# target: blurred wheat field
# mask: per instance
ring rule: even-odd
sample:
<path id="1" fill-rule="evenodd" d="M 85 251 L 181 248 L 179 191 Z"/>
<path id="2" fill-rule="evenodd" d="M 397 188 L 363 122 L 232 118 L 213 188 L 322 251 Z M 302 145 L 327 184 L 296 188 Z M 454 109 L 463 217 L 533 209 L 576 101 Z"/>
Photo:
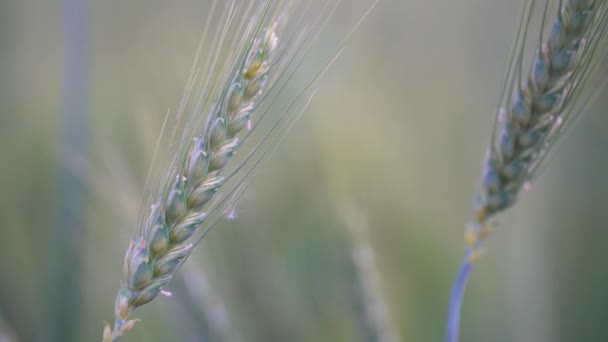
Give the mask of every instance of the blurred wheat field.
<path id="1" fill-rule="evenodd" d="M 462 235 L 492 122 L 502 75 L 515 29 L 520 2 L 469 0 L 456 2 L 383 0 L 348 43 L 346 49 L 318 85 L 318 90 L 308 109 L 272 155 L 236 207 L 236 220 L 224 220 L 206 237 L 169 289 L 174 296 L 156 300 L 141 310 L 142 322 L 123 341 L 383 341 L 439 341 L 443 339 L 444 315 L 451 281 L 462 254 Z M 0 4 L 0 138 L 0 341 L 98 341 L 103 321 L 111 318 L 124 252 L 134 231 L 147 172 L 165 113 L 179 103 L 202 28 L 208 1 L 86 1 L 88 35 L 86 155 L 65 159 L 61 153 L 65 55 L 64 2 L 24 0 Z M 608 334 L 604 328 L 608 271 L 605 267 L 607 237 L 605 206 L 608 185 L 602 177 L 608 172 L 606 102 L 605 96 L 580 117 L 554 151 L 550 166 L 510 212 L 500 218 L 500 227 L 487 245 L 488 252 L 475 270 L 465 301 L 462 336 L 464 341 L 607 341 Z M 75 184 L 83 184 L 84 195 L 77 212 L 66 211 L 82 220 L 73 277 L 80 285 L 80 293 L 56 291 L 61 224 L 57 216 L 62 164 Z M 389 316 L 388 334 L 380 336 L 371 319 L 359 277 L 367 264 L 384 304 L 379 310 Z M 351 0 L 336 13 L 327 30 L 328 40 L 349 30 L 371 1 Z M 77 321 L 56 331 L 57 313 L 66 312 Z M 336 47 L 323 45 L 314 50 L 312 58 L 322 58 Z M 365 224 L 353 231 L 351 214 Z"/>

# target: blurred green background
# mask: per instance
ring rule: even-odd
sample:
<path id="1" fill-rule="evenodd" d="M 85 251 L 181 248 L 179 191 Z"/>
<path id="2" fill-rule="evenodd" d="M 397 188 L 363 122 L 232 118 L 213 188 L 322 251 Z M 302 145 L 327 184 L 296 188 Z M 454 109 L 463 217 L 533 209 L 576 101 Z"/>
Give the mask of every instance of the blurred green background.
<path id="1" fill-rule="evenodd" d="M 442 341 L 448 291 L 463 252 L 463 228 L 471 216 L 470 199 L 477 186 L 484 151 L 489 140 L 500 83 L 517 20 L 519 1 L 480 0 L 426 1 L 383 0 L 346 46 L 346 51 L 318 85 L 319 90 L 311 105 L 264 167 L 238 205 L 236 220 L 222 222 L 204 241 L 170 287 L 174 297 L 157 299 L 135 315 L 144 319 L 123 341 Z M 0 2 L 0 287 L 0 341 L 100 341 L 103 321 L 112 319 L 115 294 L 119 284 L 123 254 L 134 231 L 146 174 L 165 112 L 178 104 L 209 5 L 204 0 L 65 1 L 22 0 Z M 513 209 L 500 217 L 500 226 L 487 245 L 487 252 L 474 271 L 465 299 L 462 341 L 607 341 L 608 273 L 607 225 L 608 123 L 605 96 L 578 119 L 554 151 L 548 167 Z M 65 100 L 66 32 L 80 25 L 86 38 L 81 100 L 88 116 L 75 119 L 82 129 L 65 144 Z M 352 26 L 370 0 L 348 0 L 328 27 L 328 35 Z M 65 5 L 85 5 L 86 20 L 66 27 Z M 319 45 L 313 54 L 326 55 L 334 46 Z M 61 200 L 68 194 L 73 203 Z"/>

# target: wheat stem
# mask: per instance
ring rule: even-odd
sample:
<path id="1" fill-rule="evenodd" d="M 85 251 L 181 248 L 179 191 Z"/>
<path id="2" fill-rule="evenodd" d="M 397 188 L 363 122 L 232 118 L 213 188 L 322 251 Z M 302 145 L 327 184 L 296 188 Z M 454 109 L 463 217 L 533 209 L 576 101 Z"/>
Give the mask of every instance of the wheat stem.
<path id="1" fill-rule="evenodd" d="M 454 282 L 450 295 L 447 318 L 446 321 L 446 342 L 458 342 L 459 338 L 459 332 L 461 316 L 461 310 L 465 288 L 472 269 L 472 263 L 466 260 L 462 265 Z"/>

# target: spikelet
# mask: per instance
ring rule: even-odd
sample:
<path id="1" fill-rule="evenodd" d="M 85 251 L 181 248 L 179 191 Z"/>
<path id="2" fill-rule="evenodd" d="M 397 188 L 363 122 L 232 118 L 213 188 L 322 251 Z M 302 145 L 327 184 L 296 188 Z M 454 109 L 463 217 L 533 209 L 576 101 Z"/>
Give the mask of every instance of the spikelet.
<path id="1" fill-rule="evenodd" d="M 224 209 L 236 199 L 247 186 L 252 174 L 288 125 L 306 105 L 310 85 L 325 69 L 327 65 L 309 79 L 282 108 L 276 100 L 286 86 L 293 83 L 292 78 L 313 42 L 339 2 L 325 1 L 319 11 L 315 11 L 315 2 L 288 2 L 277 0 L 233 1 L 219 2 L 220 11 L 210 11 L 206 32 L 214 18 L 220 25 L 209 43 L 204 37 L 185 94 L 175 119 L 174 130 L 165 133 L 168 141 L 160 140 L 158 145 L 170 154 L 167 168 L 161 168 L 164 159 L 151 167 L 161 176 L 148 177 L 147 209 L 141 213 L 138 232 L 133 236 L 124 259 L 124 277 L 115 302 L 115 319 L 113 327 L 106 323 L 103 334 L 103 342 L 114 341 L 133 328 L 138 319 L 130 319 L 133 311 L 156 298 L 163 290 L 194 248 L 222 215 Z M 207 52 L 211 56 L 203 63 L 198 58 Z M 156 189 L 154 185 L 158 177 L 164 185 Z M 234 157 L 237 151 L 242 152 L 241 158 Z M 293 16 L 287 24 L 288 14 Z"/>
<path id="2" fill-rule="evenodd" d="M 485 224 L 489 218 L 511 206 L 527 183 L 531 180 L 554 143 L 566 127 L 588 102 L 589 97 L 595 92 L 589 88 L 590 81 L 604 81 L 595 78 L 606 50 L 608 15 L 608 2 L 604 0 L 569 0 L 557 2 L 546 0 L 540 5 L 543 25 L 546 20 L 552 20 L 552 26 L 546 33 L 542 24 L 532 63 L 524 76 L 525 45 L 527 40 L 535 41 L 536 36 L 530 25 L 535 13 L 535 0 L 529 3 L 524 14 L 512 63 L 509 69 L 502 103 L 498 111 L 493 140 L 486 157 L 482 177 L 482 191 L 474 198 L 475 222 L 466 234 L 467 246 L 474 247 L 489 235 L 489 227 Z M 553 9 L 557 12 L 551 17 Z"/>

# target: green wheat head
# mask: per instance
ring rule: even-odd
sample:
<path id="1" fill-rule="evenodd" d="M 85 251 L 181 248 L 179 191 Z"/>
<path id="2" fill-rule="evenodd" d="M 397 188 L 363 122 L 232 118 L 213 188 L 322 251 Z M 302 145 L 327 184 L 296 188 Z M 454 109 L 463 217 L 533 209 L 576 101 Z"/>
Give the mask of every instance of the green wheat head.
<path id="1" fill-rule="evenodd" d="M 152 167 L 147 188 L 148 193 L 138 230 L 131 240 L 124 261 L 124 276 L 115 301 L 115 317 L 113 327 L 106 323 L 103 334 L 103 342 L 115 341 L 133 328 L 139 320 L 130 317 L 135 310 L 153 300 L 160 294 L 170 294 L 163 290 L 194 248 L 244 191 L 258 167 L 284 132 L 305 106 L 311 93 L 310 86 L 333 60 L 332 59 L 295 91 L 296 95 L 282 105 L 278 98 L 286 87 L 294 84 L 293 75 L 306 57 L 311 44 L 315 40 L 340 1 L 302 2 L 275 0 L 243 1 L 233 0 L 226 3 L 216 2 L 207 20 L 207 25 L 184 97 L 172 123 L 174 128 L 164 133 L 159 141 L 158 154 L 162 156 Z M 213 35 L 206 36 L 214 19 L 221 25 Z"/>
<path id="2" fill-rule="evenodd" d="M 492 143 L 489 147 L 483 170 L 481 191 L 474 199 L 475 222 L 467 233 L 467 245 L 474 248 L 486 237 L 489 231 L 486 222 L 494 215 L 513 205 L 521 192 L 532 179 L 556 141 L 570 123 L 584 108 L 596 92 L 593 82 L 605 80 L 596 77 L 606 50 L 608 15 L 608 2 L 604 0 L 569 0 L 560 2 L 546 1 L 542 4 L 532 0 L 526 7 L 512 63 L 507 73 L 508 77 L 502 102 L 499 108 Z M 540 10 L 542 22 L 538 38 L 529 26 L 534 17 L 536 5 Z M 526 45 L 528 41 L 536 42 L 530 67 L 526 70 Z M 552 26 L 545 32 L 545 21 L 552 21 Z"/>
<path id="3" fill-rule="evenodd" d="M 515 204 L 519 195 L 533 179 L 565 129 L 592 101 L 607 80 L 604 67 L 608 36 L 608 0 L 531 0 L 525 2 L 523 14 L 499 103 L 494 130 L 482 171 L 481 191 L 474 197 L 474 220 L 465 233 L 466 250 L 465 259 L 453 284 L 447 315 L 446 342 L 457 342 L 459 338 L 460 314 L 465 288 L 474 263 L 481 255 L 481 245 L 490 233 L 489 219 Z M 538 31 L 534 29 L 536 23 L 540 23 Z M 527 52 L 531 46 L 532 53 Z"/>

